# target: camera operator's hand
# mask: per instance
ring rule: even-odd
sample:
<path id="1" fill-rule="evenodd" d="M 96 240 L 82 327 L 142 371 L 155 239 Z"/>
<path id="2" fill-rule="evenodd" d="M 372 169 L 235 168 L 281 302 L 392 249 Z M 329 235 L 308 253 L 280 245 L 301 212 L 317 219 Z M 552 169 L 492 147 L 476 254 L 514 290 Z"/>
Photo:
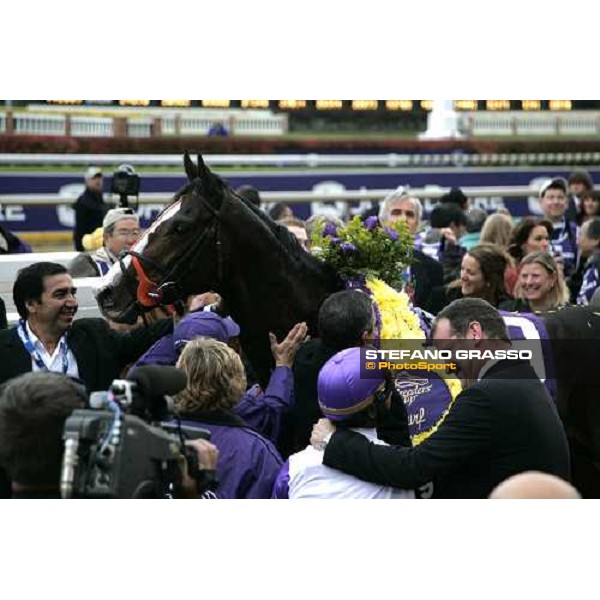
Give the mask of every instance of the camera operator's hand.
<path id="1" fill-rule="evenodd" d="M 297 323 L 290 331 L 282 342 L 278 344 L 277 339 L 273 333 L 269 333 L 271 348 L 273 356 L 275 360 L 276 366 L 286 366 L 291 368 L 293 365 L 296 351 L 305 340 L 307 335 L 307 325 L 304 323 Z"/>
<path id="2" fill-rule="evenodd" d="M 193 448 L 196 452 L 199 468 L 201 470 L 216 470 L 219 453 L 218 449 L 215 445 L 208 441 L 203 439 L 187 440 L 186 442 L 186 446 Z"/>
<path id="3" fill-rule="evenodd" d="M 193 450 L 196 454 L 198 462 L 198 469 L 201 471 L 216 471 L 219 452 L 215 445 L 203 439 L 187 440 L 185 445 Z M 199 493 L 198 488 L 197 481 L 189 475 L 187 460 L 182 455 L 181 462 L 182 481 L 180 493 L 182 498 L 198 498 L 202 492 Z"/>

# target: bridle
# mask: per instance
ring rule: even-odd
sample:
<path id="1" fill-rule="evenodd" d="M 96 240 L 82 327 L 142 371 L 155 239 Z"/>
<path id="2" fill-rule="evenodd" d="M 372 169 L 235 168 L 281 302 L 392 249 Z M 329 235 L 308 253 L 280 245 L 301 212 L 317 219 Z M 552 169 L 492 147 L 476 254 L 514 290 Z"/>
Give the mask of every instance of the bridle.
<path id="1" fill-rule="evenodd" d="M 135 294 L 137 304 L 142 314 L 158 307 L 173 307 L 176 312 L 182 310 L 186 298 L 180 284 L 181 279 L 187 274 L 192 264 L 192 259 L 200 250 L 207 239 L 216 238 L 217 266 L 217 281 L 215 285 L 219 288 L 223 278 L 223 262 L 221 232 L 221 212 L 214 209 L 201 195 L 198 199 L 212 215 L 211 219 L 206 228 L 179 257 L 171 268 L 167 270 L 156 262 L 139 252 L 130 249 L 119 256 L 119 263 L 123 276 L 127 277 L 124 259 L 128 255 L 132 257 L 132 263 L 138 278 L 138 284 Z M 149 268 L 158 273 L 160 278 L 158 283 L 152 280 L 147 273 Z"/>

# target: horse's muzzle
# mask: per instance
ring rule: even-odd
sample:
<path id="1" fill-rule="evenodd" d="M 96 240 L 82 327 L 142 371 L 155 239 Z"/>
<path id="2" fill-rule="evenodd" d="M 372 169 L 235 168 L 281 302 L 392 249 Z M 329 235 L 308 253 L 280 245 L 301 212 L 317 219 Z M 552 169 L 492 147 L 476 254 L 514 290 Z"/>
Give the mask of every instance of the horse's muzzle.
<path id="1" fill-rule="evenodd" d="M 127 306 L 120 307 L 116 305 L 114 289 L 110 286 L 103 289 L 98 293 L 96 298 L 102 314 L 108 319 L 115 322 L 125 324 L 135 324 L 140 313 L 139 307 L 135 301 L 130 302 Z"/>

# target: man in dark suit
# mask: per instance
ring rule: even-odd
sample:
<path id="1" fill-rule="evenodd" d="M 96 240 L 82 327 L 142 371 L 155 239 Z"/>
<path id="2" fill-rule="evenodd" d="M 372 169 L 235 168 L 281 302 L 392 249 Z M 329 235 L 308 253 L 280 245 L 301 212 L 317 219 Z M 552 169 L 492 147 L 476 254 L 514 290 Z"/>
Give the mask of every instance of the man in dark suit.
<path id="1" fill-rule="evenodd" d="M 430 481 L 434 483 L 434 497 L 449 498 L 486 498 L 499 483 L 512 475 L 533 470 L 551 474 L 569 480 L 569 452 L 564 430 L 548 392 L 528 362 L 517 360 L 495 360 L 476 359 L 459 363 L 463 378 L 476 382 L 459 395 L 439 429 L 417 447 L 401 448 L 376 446 L 352 431 L 337 431 L 327 419 L 321 419 L 312 432 L 311 443 L 316 447 L 325 449 L 323 464 L 371 482 L 402 488 L 415 488 Z M 505 325 L 497 310 L 481 299 L 467 298 L 455 301 L 438 314 L 433 330 L 433 339 L 444 349 L 456 350 L 460 345 L 483 349 L 509 349 L 510 345 Z"/>
<path id="2" fill-rule="evenodd" d="M 172 331 L 173 324 L 170 319 L 161 320 L 146 328 L 139 328 L 127 333 L 116 332 L 102 319 L 74 319 L 78 306 L 73 282 L 65 267 L 55 263 L 42 262 L 32 264 L 19 272 L 13 288 L 13 298 L 21 319 L 17 326 L 0 332 L 0 384 L 18 375 L 32 371 L 49 371 L 62 373 L 83 380 L 89 392 L 108 389 L 113 379 L 118 378 L 124 367 L 133 362 L 161 337 Z"/>
<path id="3" fill-rule="evenodd" d="M 411 266 L 414 289 L 413 301 L 414 305 L 434 315 L 435 315 L 443 308 L 445 301 L 443 285 L 444 274 L 442 265 L 437 261 L 428 256 L 419 250 L 413 250 L 413 262 Z"/>
<path id="4" fill-rule="evenodd" d="M 413 262 L 405 274 L 408 281 L 408 290 L 411 295 L 414 305 L 435 315 L 443 307 L 444 295 L 438 291 L 443 287 L 443 269 L 440 263 L 425 254 L 416 248 L 413 252 Z M 419 199 L 409 194 L 407 188 L 400 187 L 385 198 L 381 204 L 379 216 L 382 223 L 393 223 L 399 221 L 404 221 L 412 235 L 415 235 L 420 224 L 423 210 Z"/>

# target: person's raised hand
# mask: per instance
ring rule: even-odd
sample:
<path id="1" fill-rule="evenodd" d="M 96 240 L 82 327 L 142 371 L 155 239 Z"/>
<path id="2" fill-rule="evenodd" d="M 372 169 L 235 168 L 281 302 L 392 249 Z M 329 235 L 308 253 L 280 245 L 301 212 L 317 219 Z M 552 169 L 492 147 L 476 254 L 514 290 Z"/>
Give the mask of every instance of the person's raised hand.
<path id="1" fill-rule="evenodd" d="M 193 296 L 189 299 L 188 304 L 188 310 L 191 312 L 209 305 L 214 304 L 218 306 L 221 304 L 222 300 L 221 296 L 215 292 L 207 292 Z"/>
<path id="2" fill-rule="evenodd" d="M 455 234 L 450 227 L 446 227 L 441 229 L 440 230 L 441 235 L 448 241 L 454 244 L 457 244 L 457 239 Z"/>
<path id="3" fill-rule="evenodd" d="M 269 333 L 272 354 L 275 360 L 276 366 L 286 366 L 292 368 L 296 352 L 302 343 L 306 340 L 308 329 L 305 322 L 295 324 L 282 342 L 278 343 L 276 336 L 272 333 Z"/>

